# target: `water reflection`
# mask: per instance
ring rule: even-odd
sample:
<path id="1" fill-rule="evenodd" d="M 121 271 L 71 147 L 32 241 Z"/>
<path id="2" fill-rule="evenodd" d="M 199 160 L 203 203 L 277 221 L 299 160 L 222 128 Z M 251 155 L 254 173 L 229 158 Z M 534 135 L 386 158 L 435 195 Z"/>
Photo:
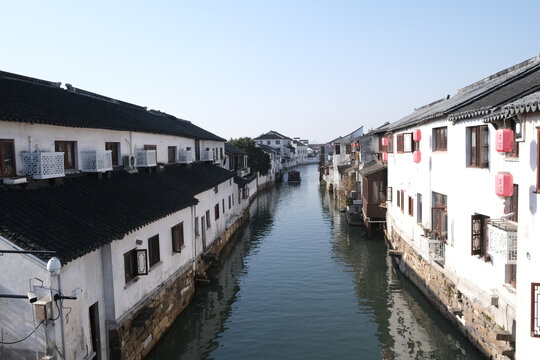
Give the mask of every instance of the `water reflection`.
<path id="1" fill-rule="evenodd" d="M 427 302 L 410 283 L 397 272 L 388 257 L 383 239 L 376 236 L 367 240 L 364 228 L 347 226 L 343 213 L 336 211 L 332 197 L 319 188 L 317 166 L 301 167 L 302 183 L 296 186 L 284 184 L 261 194 L 252 205 L 250 223 L 242 228 L 220 258 L 220 262 L 210 271 L 211 283 L 198 289 L 192 302 L 150 354 L 149 359 L 194 359 L 207 358 L 224 359 L 283 358 L 306 359 L 320 358 L 407 359 L 478 359 L 475 351 Z"/>

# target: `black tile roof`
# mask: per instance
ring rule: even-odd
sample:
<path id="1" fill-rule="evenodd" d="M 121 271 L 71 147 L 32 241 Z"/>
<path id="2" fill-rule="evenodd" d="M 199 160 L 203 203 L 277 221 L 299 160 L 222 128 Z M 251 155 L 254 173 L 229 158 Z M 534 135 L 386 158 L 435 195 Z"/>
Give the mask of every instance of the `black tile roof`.
<path id="1" fill-rule="evenodd" d="M 4 186 L 0 186 L 0 235 L 24 249 L 31 250 L 57 250 L 57 256 L 64 264 L 99 248 L 103 245 L 122 238 L 129 233 L 182 209 L 198 203 L 195 195 L 212 188 L 222 182 L 234 177 L 234 173 L 216 166 L 205 164 L 195 164 L 190 168 L 175 165 L 167 166 L 164 172 L 149 174 L 145 173 L 131 174 L 122 171 L 114 172 L 109 179 L 98 180 L 88 175 L 78 176 L 64 179 L 64 185 L 31 190 Z"/>
<path id="2" fill-rule="evenodd" d="M 236 155 L 247 155 L 247 152 L 229 143 L 225 143 L 225 152 L 229 154 Z"/>
<path id="3" fill-rule="evenodd" d="M 188 121 L 157 111 L 147 111 L 146 108 L 98 95 L 66 85 L 71 91 L 60 88 L 60 83 L 53 83 L 0 71 L 0 120 L 71 127 L 143 132 L 173 135 L 196 139 L 207 140 L 224 141 L 226 140 L 197 126 Z"/>
<path id="4" fill-rule="evenodd" d="M 256 140 L 277 139 L 293 140 L 292 139 L 275 131 L 272 130 L 255 138 L 253 139 Z"/>

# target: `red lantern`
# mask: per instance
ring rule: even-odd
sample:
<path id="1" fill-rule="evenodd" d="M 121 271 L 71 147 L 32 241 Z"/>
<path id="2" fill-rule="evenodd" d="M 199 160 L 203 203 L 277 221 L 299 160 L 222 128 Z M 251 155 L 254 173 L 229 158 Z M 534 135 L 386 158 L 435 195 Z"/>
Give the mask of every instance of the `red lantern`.
<path id="1" fill-rule="evenodd" d="M 332 148 L 332 144 L 329 144 L 329 148 Z"/>
<path id="2" fill-rule="evenodd" d="M 413 154 L 413 158 L 414 162 L 419 163 L 421 160 L 421 151 L 414 151 Z"/>
<path id="3" fill-rule="evenodd" d="M 420 141 L 421 139 L 421 130 L 419 129 L 417 129 L 413 131 L 413 141 Z"/>
<path id="4" fill-rule="evenodd" d="M 513 195 L 513 177 L 510 173 L 506 172 L 501 172 L 496 175 L 495 183 L 496 189 L 496 195 L 501 196 L 508 197 Z"/>
<path id="5" fill-rule="evenodd" d="M 498 129 L 496 132 L 496 142 L 495 147 L 496 151 L 501 152 L 509 152 L 513 150 L 514 132 L 510 129 Z"/>
<path id="6" fill-rule="evenodd" d="M 382 159 L 383 161 L 387 161 L 388 159 L 388 153 L 384 152 L 382 154 Z"/>
<path id="7" fill-rule="evenodd" d="M 382 146 L 387 146 L 388 144 L 388 139 L 385 137 L 384 136 L 381 140 L 382 144 Z"/>

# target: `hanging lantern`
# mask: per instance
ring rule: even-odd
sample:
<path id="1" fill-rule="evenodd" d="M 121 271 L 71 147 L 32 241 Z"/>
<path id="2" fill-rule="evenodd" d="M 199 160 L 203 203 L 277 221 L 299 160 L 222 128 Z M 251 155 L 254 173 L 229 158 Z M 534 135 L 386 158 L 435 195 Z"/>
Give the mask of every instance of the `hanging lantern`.
<path id="1" fill-rule="evenodd" d="M 508 197 L 513 195 L 513 177 L 510 173 L 506 172 L 499 172 L 501 173 L 497 173 L 495 180 L 496 191 L 496 195 L 501 196 Z"/>
<path id="2" fill-rule="evenodd" d="M 421 139 L 421 130 L 419 129 L 417 129 L 413 131 L 413 141 L 420 141 Z"/>
<path id="3" fill-rule="evenodd" d="M 413 152 L 413 158 L 414 162 L 419 163 L 421 160 L 421 151 L 418 150 Z"/>
<path id="4" fill-rule="evenodd" d="M 496 140 L 495 147 L 496 151 L 501 152 L 509 152 L 513 150 L 514 134 L 512 130 L 510 129 L 498 129 L 496 132 Z"/>
<path id="5" fill-rule="evenodd" d="M 382 161 L 387 161 L 388 159 L 388 153 L 384 152 L 382 154 Z"/>
<path id="6" fill-rule="evenodd" d="M 384 136 L 381 140 L 382 146 L 387 146 L 388 144 L 388 139 L 385 137 Z"/>

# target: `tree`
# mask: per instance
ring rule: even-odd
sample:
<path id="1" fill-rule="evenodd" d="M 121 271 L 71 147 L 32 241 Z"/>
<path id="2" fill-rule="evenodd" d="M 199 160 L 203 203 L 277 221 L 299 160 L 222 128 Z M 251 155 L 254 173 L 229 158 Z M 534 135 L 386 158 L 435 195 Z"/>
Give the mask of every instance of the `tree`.
<path id="1" fill-rule="evenodd" d="M 254 140 L 248 137 L 242 137 L 237 139 L 230 139 L 229 142 L 230 144 L 239 148 L 247 152 L 248 156 L 248 164 L 252 172 L 258 172 L 262 175 L 266 175 L 271 166 L 270 162 L 270 158 L 268 154 L 267 154 L 259 148 L 256 147 Z"/>

